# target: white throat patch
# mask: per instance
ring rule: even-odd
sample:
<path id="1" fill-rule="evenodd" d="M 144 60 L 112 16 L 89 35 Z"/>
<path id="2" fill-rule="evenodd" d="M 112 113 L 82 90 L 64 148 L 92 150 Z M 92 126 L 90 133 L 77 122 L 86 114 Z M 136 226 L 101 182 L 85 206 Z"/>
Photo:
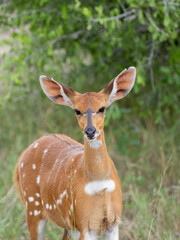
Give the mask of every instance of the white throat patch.
<path id="1" fill-rule="evenodd" d="M 86 194 L 90 195 L 94 195 L 102 191 L 103 190 L 107 191 L 105 192 L 110 192 L 114 191 L 115 187 L 115 182 L 111 179 L 107 180 L 103 180 L 88 182 L 90 183 L 86 184 L 84 190 Z"/>

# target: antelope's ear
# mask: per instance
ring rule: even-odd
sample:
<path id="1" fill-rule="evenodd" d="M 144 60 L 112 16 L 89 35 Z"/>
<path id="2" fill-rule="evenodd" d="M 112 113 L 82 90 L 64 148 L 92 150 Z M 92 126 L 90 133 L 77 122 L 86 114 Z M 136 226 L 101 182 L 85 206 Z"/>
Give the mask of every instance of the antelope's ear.
<path id="1" fill-rule="evenodd" d="M 115 79 L 111 80 L 107 86 L 100 92 L 106 95 L 107 105 L 108 107 L 111 103 L 124 97 L 129 93 L 133 86 L 135 81 L 136 75 L 136 68 L 134 67 L 129 67 L 129 68 L 122 71 Z"/>
<path id="2" fill-rule="evenodd" d="M 49 99 L 58 104 L 66 105 L 72 107 L 70 108 L 74 108 L 74 98 L 77 92 L 76 92 L 64 84 L 62 84 L 56 81 L 52 78 L 48 78 L 47 76 L 43 75 L 39 78 L 41 86 L 44 92 Z"/>

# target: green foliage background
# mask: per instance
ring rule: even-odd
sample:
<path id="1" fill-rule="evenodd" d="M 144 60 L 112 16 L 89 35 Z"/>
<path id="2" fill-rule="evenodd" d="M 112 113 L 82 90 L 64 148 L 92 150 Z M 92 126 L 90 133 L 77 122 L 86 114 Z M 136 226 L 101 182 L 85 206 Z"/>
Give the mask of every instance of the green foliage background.
<path id="1" fill-rule="evenodd" d="M 109 150 L 114 160 L 120 176 L 124 198 L 123 223 L 120 228 L 121 239 L 176 239 L 180 237 L 178 220 L 180 219 L 179 196 L 180 185 L 179 162 L 180 109 L 179 105 L 180 91 L 180 42 L 179 38 L 180 28 L 180 2 L 168 0 L 163 1 L 147 0 L 88 1 L 70 0 L 66 1 L 58 0 L 14 0 L 12 1 L 0 1 L 0 49 L 6 48 L 10 49 L 0 56 L 0 146 L 1 150 L 0 199 L 0 239 L 28 239 L 27 227 L 23 225 L 24 217 L 22 207 L 12 188 L 12 177 L 15 164 L 20 153 L 33 141 L 46 133 L 64 133 L 82 142 L 82 134 L 78 127 L 72 110 L 64 106 L 55 105 L 46 98 L 40 88 L 38 79 L 40 75 L 44 74 L 68 85 L 79 92 L 92 91 L 99 91 L 113 78 L 126 67 L 135 66 L 137 70 L 136 84 L 130 94 L 124 99 L 112 105 L 107 112 L 105 123 L 106 139 Z M 56 239 L 61 236 L 61 231 L 50 225 L 47 235 L 47 239 Z M 7 33 L 9 37 L 1 40 L 2 33 Z"/>

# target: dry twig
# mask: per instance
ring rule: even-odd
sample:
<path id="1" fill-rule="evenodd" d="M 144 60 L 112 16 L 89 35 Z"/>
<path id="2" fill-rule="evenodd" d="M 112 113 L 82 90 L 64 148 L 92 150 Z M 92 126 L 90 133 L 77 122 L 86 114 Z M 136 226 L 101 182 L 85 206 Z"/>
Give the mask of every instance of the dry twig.
<path id="1" fill-rule="evenodd" d="M 155 215 L 158 205 L 159 197 L 160 192 L 165 178 L 166 174 L 167 171 L 170 166 L 170 164 L 172 160 L 173 153 L 172 153 L 164 169 L 161 179 L 157 193 L 154 199 L 153 207 L 151 208 L 153 208 L 152 211 L 153 211 L 152 214 L 153 216 L 152 217 L 150 226 L 148 236 L 148 240 L 150 240 L 151 235 L 152 231 L 153 223 L 154 223 Z"/>
<path id="2" fill-rule="evenodd" d="M 91 22 L 97 22 L 101 21 L 105 22 L 117 20 L 128 17 L 129 16 L 132 14 L 134 15 L 133 12 L 133 10 L 129 10 L 131 11 L 127 11 L 123 13 L 116 16 L 109 17 L 105 18 L 91 18 Z"/>

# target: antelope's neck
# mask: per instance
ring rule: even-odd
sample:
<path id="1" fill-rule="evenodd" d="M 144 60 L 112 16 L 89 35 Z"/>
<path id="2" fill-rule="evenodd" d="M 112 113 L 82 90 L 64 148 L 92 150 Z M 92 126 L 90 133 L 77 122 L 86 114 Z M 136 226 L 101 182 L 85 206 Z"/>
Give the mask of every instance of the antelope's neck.
<path id="1" fill-rule="evenodd" d="M 85 137 L 84 140 L 84 164 L 85 172 L 88 178 L 92 180 L 96 180 L 105 179 L 109 178 L 111 167 L 110 161 L 111 161 L 107 151 L 107 149 L 105 141 L 104 132 L 102 131 L 100 135 L 96 140 L 90 141 L 88 141 Z"/>

